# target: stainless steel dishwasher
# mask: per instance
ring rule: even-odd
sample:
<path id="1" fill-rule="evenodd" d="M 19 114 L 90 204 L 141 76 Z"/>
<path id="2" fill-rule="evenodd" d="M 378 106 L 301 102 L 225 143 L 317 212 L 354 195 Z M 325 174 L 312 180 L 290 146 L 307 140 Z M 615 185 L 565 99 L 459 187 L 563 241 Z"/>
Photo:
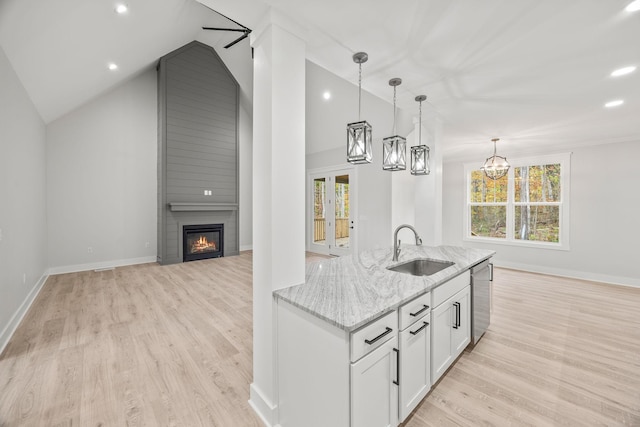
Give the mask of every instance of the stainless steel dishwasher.
<path id="1" fill-rule="evenodd" d="M 488 259 L 471 268 L 471 342 L 473 346 L 478 342 L 490 324 L 491 302 L 491 286 L 493 266 Z"/>

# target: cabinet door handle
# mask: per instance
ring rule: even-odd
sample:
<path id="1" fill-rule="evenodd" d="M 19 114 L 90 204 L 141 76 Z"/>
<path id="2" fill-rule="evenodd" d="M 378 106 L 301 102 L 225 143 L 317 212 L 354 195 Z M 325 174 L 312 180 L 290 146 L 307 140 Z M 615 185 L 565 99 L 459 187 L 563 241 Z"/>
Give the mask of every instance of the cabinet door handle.
<path id="1" fill-rule="evenodd" d="M 393 350 L 396 354 L 396 380 L 393 381 L 394 384 L 399 386 L 400 365 L 399 350 L 395 348 L 393 348 Z"/>
<path id="2" fill-rule="evenodd" d="M 455 322 L 453 326 L 454 329 L 458 329 L 459 325 L 459 312 L 460 306 L 459 302 L 454 302 L 453 304 L 455 311 Z"/>
<path id="3" fill-rule="evenodd" d="M 430 308 L 429 307 L 428 305 L 423 305 L 423 308 L 422 308 L 418 311 L 414 313 L 410 313 L 409 312 L 410 316 L 415 317 L 422 313 L 426 310 Z"/>
<path id="4" fill-rule="evenodd" d="M 366 339 L 365 338 L 365 343 L 371 345 L 373 344 L 385 336 L 392 332 L 392 328 L 386 327 L 386 330 L 376 337 L 370 340 Z"/>
<path id="5" fill-rule="evenodd" d="M 409 331 L 411 335 L 416 335 L 421 331 L 426 328 L 429 324 L 428 322 L 423 322 L 423 325 L 421 327 L 414 331 Z"/>

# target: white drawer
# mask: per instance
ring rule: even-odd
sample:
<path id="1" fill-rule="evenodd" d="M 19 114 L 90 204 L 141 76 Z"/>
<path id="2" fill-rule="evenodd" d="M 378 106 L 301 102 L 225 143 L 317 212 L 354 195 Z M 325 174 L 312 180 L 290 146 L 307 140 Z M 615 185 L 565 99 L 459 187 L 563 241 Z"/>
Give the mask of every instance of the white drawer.
<path id="1" fill-rule="evenodd" d="M 436 288 L 432 291 L 433 298 L 432 301 L 433 307 L 436 307 L 454 295 L 461 290 L 466 286 L 470 284 L 470 272 L 467 270 L 460 275 L 441 285 Z"/>
<path id="2" fill-rule="evenodd" d="M 398 317 L 397 312 L 395 310 L 364 326 L 351 334 L 351 361 L 354 362 L 378 347 L 397 335 Z"/>
<path id="3" fill-rule="evenodd" d="M 418 297 L 400 307 L 399 312 L 399 329 L 402 331 L 430 312 L 431 298 L 431 294 L 428 292 Z"/>

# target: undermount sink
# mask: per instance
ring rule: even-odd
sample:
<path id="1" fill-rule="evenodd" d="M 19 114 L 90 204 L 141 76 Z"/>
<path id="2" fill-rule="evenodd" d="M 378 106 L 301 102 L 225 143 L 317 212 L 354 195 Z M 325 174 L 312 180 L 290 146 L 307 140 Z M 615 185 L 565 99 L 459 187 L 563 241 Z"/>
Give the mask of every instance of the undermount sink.
<path id="1" fill-rule="evenodd" d="M 415 259 L 391 267 L 387 267 L 388 270 L 406 274 L 410 274 L 416 276 L 427 276 L 432 275 L 454 264 L 453 262 L 428 259 Z"/>

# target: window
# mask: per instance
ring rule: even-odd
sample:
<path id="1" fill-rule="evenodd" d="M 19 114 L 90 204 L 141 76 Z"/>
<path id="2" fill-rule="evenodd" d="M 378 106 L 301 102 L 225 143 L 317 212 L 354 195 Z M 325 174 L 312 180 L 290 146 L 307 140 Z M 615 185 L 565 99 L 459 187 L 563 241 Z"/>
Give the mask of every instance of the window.
<path id="1" fill-rule="evenodd" d="M 570 154 L 562 154 L 520 159 L 510 159 L 511 167 L 506 176 L 497 180 L 491 180 L 484 175 L 477 164 L 465 164 L 466 184 L 465 240 L 474 241 L 478 240 L 517 245 L 569 249 L 569 196 Z"/>

